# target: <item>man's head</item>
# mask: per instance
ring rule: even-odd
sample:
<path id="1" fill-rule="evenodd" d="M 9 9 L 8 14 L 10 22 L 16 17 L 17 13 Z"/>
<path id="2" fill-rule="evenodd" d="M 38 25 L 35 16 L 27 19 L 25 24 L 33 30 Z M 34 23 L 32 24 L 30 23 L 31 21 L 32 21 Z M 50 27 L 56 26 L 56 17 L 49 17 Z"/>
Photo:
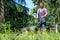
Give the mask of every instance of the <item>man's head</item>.
<path id="1" fill-rule="evenodd" d="M 40 2 L 40 8 L 43 8 L 44 7 L 44 3 L 42 2 Z"/>

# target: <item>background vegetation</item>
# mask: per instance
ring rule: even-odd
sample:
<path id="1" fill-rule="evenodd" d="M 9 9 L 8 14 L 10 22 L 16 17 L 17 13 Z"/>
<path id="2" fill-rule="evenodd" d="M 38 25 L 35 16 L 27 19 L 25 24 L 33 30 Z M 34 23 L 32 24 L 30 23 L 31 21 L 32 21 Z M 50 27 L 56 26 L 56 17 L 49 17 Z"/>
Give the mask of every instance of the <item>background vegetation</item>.
<path id="1" fill-rule="evenodd" d="M 18 3 L 16 2 L 16 0 L 0 0 L 0 40 L 8 40 L 9 39 L 9 40 L 28 40 L 29 39 L 29 40 L 37 40 L 35 38 L 37 38 L 39 40 L 41 39 L 41 40 L 60 40 L 60 33 L 55 34 L 55 33 L 45 33 L 45 34 L 41 34 L 40 32 L 37 35 L 39 35 L 39 36 L 36 36 L 36 34 L 34 34 L 34 31 L 30 31 L 26 33 L 25 32 L 22 32 L 23 35 L 20 35 L 21 34 L 21 30 L 20 29 L 24 27 L 29 27 L 29 26 L 39 26 L 39 19 L 36 18 L 36 13 L 39 7 L 39 4 L 40 2 L 44 2 L 46 8 L 47 8 L 48 11 L 48 15 L 46 19 L 47 19 L 47 27 L 49 27 L 49 26 L 51 23 L 55 22 L 56 24 L 58 24 L 58 30 L 59 30 L 59 32 L 60 32 L 60 0 L 32 0 L 33 3 L 34 3 L 34 5 L 37 6 L 32 9 L 31 9 L 30 15 L 28 13 L 29 12 L 29 8 L 28 8 L 25 6 L 26 4 L 25 0 L 17 0 L 18 1 Z M 7 35 L 7 34 L 9 34 Z M 40 34 L 39 34 L 40 33 Z M 44 36 L 45 35 L 45 36 Z"/>

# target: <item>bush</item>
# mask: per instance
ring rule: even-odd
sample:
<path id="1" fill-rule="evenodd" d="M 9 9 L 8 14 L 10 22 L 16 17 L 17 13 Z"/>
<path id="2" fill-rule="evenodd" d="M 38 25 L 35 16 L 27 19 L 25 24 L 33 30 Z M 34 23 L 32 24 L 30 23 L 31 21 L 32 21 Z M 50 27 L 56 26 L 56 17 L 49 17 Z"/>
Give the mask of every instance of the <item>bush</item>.
<path id="1" fill-rule="evenodd" d="M 10 29 L 11 25 L 10 22 L 5 22 L 7 23 L 2 24 L 4 30 L 6 33 L 6 30 Z"/>

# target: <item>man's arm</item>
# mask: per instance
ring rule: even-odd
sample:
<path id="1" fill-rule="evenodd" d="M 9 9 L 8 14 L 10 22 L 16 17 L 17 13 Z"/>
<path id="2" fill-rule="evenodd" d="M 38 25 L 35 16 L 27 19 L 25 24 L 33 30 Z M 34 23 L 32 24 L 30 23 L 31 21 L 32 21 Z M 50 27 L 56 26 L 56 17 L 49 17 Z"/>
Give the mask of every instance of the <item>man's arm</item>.
<path id="1" fill-rule="evenodd" d="M 37 18 L 39 18 L 39 10 L 38 8 L 37 14 Z"/>
<path id="2" fill-rule="evenodd" d="M 37 17 L 38 19 L 38 15 L 37 13 Z"/>

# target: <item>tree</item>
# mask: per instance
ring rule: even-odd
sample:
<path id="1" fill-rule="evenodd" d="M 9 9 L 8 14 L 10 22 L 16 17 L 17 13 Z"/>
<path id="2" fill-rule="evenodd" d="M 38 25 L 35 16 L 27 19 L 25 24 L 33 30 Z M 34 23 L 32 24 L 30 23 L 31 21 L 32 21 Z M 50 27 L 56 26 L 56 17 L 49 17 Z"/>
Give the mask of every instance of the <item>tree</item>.
<path id="1" fill-rule="evenodd" d="M 15 2 L 16 0 L 0 0 L 0 4 L 2 4 L 0 7 L 1 10 L 0 11 L 3 11 L 0 13 L 2 15 L 0 19 L 3 20 L 3 18 L 5 19 L 4 24 L 10 24 L 12 26 L 9 28 L 14 29 L 15 28 L 15 29 L 19 29 L 23 27 L 26 27 L 26 26 L 30 25 L 30 21 L 34 19 L 33 17 L 27 14 L 29 12 L 29 9 L 27 7 L 24 6 L 26 5 L 25 0 L 17 0 L 18 1 L 18 3 L 17 2 Z M 0 22 L 2 22 L 1 20 Z M 2 17 L 4 17 L 2 18 Z M 2 8 L 3 8 L 3 9 Z M 3 14 L 3 15 L 2 14 Z M 1 18 L 2 18 L 2 19 Z"/>
<path id="2" fill-rule="evenodd" d="M 3 0 L 0 0 L 0 24 L 4 22 L 5 21 L 4 14 L 4 4 Z"/>

